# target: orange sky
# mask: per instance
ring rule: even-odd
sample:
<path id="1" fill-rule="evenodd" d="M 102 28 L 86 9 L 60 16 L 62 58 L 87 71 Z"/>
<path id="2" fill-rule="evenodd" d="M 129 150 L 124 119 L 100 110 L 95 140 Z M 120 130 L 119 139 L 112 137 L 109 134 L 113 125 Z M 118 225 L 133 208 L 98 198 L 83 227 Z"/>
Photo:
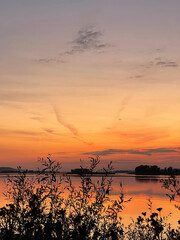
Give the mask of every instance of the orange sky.
<path id="1" fill-rule="evenodd" d="M 47 1 L 30 1 L 28 4 L 21 0 L 15 3 L 8 0 L 1 4 L 0 15 L 1 41 L 0 46 L 2 50 L 0 58 L 0 110 L 1 114 L 0 123 L 0 162 L 2 166 L 11 166 L 22 165 L 28 167 L 35 167 L 37 158 L 51 153 L 55 159 L 62 161 L 66 170 L 76 165 L 80 158 L 87 160 L 88 156 L 100 154 L 102 161 L 113 160 L 116 168 L 127 169 L 132 169 L 141 163 L 156 164 L 163 167 L 168 166 L 180 167 L 180 128 L 179 124 L 180 118 L 180 51 L 179 12 L 180 2 L 176 1 L 160 0 L 146 2 L 139 0 L 101 1 Z"/>

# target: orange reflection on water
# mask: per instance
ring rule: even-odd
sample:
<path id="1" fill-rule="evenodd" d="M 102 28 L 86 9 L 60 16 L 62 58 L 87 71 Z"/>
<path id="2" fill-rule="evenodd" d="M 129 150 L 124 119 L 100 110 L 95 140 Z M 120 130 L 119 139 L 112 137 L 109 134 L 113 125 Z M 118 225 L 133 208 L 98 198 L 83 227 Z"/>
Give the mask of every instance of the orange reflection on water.
<path id="1" fill-rule="evenodd" d="M 147 202 L 148 204 L 148 199 L 151 199 L 152 205 L 152 212 L 158 208 L 162 208 L 161 216 L 164 217 L 169 215 L 167 222 L 171 223 L 175 228 L 177 225 L 177 223 L 180 217 L 179 212 L 174 206 L 174 202 L 170 203 L 169 199 L 166 195 L 167 191 L 162 187 L 162 183 L 160 181 L 161 177 L 155 177 L 153 176 L 138 178 L 133 175 L 126 175 L 121 175 L 115 176 L 111 179 L 113 180 L 112 185 L 112 191 L 109 196 L 111 200 L 118 199 L 120 192 L 121 194 L 120 181 L 123 186 L 123 191 L 125 194 L 125 201 L 132 197 L 132 200 L 124 205 L 125 207 L 123 211 L 119 214 L 122 218 L 122 222 L 126 225 L 130 223 L 132 219 L 136 219 L 143 212 L 149 212 Z M 0 175 L 0 208 L 10 201 L 3 195 L 7 189 L 6 185 L 7 179 L 7 175 Z M 81 179 L 77 176 L 71 176 L 72 183 L 76 189 L 80 186 Z M 91 181 L 95 182 L 101 179 L 101 177 L 97 177 L 93 176 Z M 68 196 L 68 192 L 64 192 L 64 197 Z"/>

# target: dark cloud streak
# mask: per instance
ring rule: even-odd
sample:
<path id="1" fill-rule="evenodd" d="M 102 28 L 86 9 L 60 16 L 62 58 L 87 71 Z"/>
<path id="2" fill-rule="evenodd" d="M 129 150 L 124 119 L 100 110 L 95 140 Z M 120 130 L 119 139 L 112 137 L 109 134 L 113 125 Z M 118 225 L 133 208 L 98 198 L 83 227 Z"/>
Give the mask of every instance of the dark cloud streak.
<path id="1" fill-rule="evenodd" d="M 72 41 L 72 46 L 71 50 L 64 52 L 64 54 L 73 54 L 90 50 L 101 50 L 109 46 L 109 45 L 102 42 L 100 38 L 101 38 L 102 34 L 100 31 L 95 31 L 93 27 L 92 26 L 88 26 L 82 30 L 78 31 L 76 38 Z"/>
<path id="2" fill-rule="evenodd" d="M 180 153 L 180 151 L 178 149 L 168 148 L 156 148 L 154 149 L 141 149 L 143 150 L 131 149 L 127 150 L 123 149 L 108 149 L 101 151 L 87 152 L 83 154 L 86 155 L 93 155 L 104 156 L 121 153 L 124 154 L 142 155 L 151 156 L 152 154 L 159 153 Z"/>
<path id="3" fill-rule="evenodd" d="M 168 67 L 178 67 L 179 65 L 174 61 L 157 61 L 156 64 L 157 66 Z"/>
<path id="4" fill-rule="evenodd" d="M 103 35 L 101 31 L 94 30 L 94 27 L 92 26 L 88 26 L 83 29 L 78 31 L 76 36 L 75 39 L 70 42 L 71 46 L 70 49 L 65 51 L 58 54 L 58 56 L 50 58 L 42 58 L 38 60 L 41 63 L 64 63 L 67 61 L 64 61 L 64 57 L 77 54 L 80 53 L 90 51 L 94 51 L 98 52 L 103 50 L 110 46 L 109 44 L 103 42 L 101 38 Z"/>

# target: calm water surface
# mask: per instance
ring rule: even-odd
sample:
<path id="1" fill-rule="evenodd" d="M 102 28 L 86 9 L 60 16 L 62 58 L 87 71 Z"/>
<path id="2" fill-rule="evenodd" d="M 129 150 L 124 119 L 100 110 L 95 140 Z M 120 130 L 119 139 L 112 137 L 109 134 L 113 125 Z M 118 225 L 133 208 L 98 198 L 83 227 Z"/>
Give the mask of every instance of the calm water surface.
<path id="1" fill-rule="evenodd" d="M 149 198 L 152 201 L 153 211 L 160 207 L 163 208 L 162 212 L 162 216 L 166 216 L 170 213 L 172 213 L 169 218 L 169 222 L 175 226 L 180 218 L 180 214 L 178 210 L 174 207 L 174 203 L 170 203 L 169 199 L 166 195 L 167 191 L 162 186 L 160 179 L 163 179 L 167 176 L 138 176 L 126 174 L 118 174 L 113 176 L 113 182 L 112 187 L 113 189 L 110 195 L 112 199 L 118 198 L 120 191 L 119 185 L 121 181 L 126 199 L 132 197 L 131 201 L 125 205 L 125 208 L 122 213 L 122 218 L 124 223 L 126 224 L 130 222 L 131 218 L 135 219 L 137 217 L 143 212 L 148 210 L 147 201 Z M 7 175 L 0 175 L 0 206 L 4 205 L 9 201 L 4 197 L 3 192 L 6 192 L 6 187 Z M 80 178 L 76 176 L 72 176 L 72 181 L 76 187 L 80 182 Z M 93 181 L 97 181 L 97 177 L 93 177 Z M 176 178 L 180 179 L 180 175 Z"/>

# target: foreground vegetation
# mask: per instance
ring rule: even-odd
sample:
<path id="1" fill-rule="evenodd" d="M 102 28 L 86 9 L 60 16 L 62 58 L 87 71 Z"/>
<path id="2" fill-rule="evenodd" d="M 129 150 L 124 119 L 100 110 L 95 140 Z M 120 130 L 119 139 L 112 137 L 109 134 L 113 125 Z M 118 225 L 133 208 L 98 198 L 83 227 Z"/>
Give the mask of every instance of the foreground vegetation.
<path id="1" fill-rule="evenodd" d="M 8 188 L 6 196 L 10 199 L 10 204 L 0 209 L 0 239 L 3 240 L 41 240 L 52 240 L 56 239 L 61 240 L 69 240 L 73 239 L 77 240 L 96 239 L 102 240 L 109 239 L 115 240 L 120 239 L 150 240 L 151 239 L 180 239 L 180 228 L 174 229 L 167 222 L 167 218 L 161 216 L 162 208 L 158 208 L 154 213 L 152 210 L 152 203 L 149 199 L 148 206 L 148 211 L 141 213 L 139 217 L 131 222 L 128 226 L 124 226 L 121 219 L 121 213 L 126 205 L 132 199 L 126 199 L 123 192 L 122 186 L 120 183 L 120 194 L 118 199 L 114 200 L 109 199 L 109 195 L 112 190 L 112 179 L 108 177 L 108 173 L 99 180 L 93 182 L 91 174 L 80 174 L 81 182 L 79 187 L 75 188 L 69 176 L 63 178 L 59 177 L 58 172 L 60 169 L 60 164 L 53 161 L 49 157 L 46 159 L 41 159 L 43 167 L 35 177 L 30 177 L 27 173 L 19 168 L 19 175 L 8 178 Z M 175 178 L 171 178 L 163 182 L 163 186 L 170 190 L 169 198 L 174 201 L 179 195 L 179 184 Z M 89 170 L 92 174 L 99 162 L 98 158 L 91 158 Z M 111 162 L 105 170 L 107 173 L 112 170 Z"/>

